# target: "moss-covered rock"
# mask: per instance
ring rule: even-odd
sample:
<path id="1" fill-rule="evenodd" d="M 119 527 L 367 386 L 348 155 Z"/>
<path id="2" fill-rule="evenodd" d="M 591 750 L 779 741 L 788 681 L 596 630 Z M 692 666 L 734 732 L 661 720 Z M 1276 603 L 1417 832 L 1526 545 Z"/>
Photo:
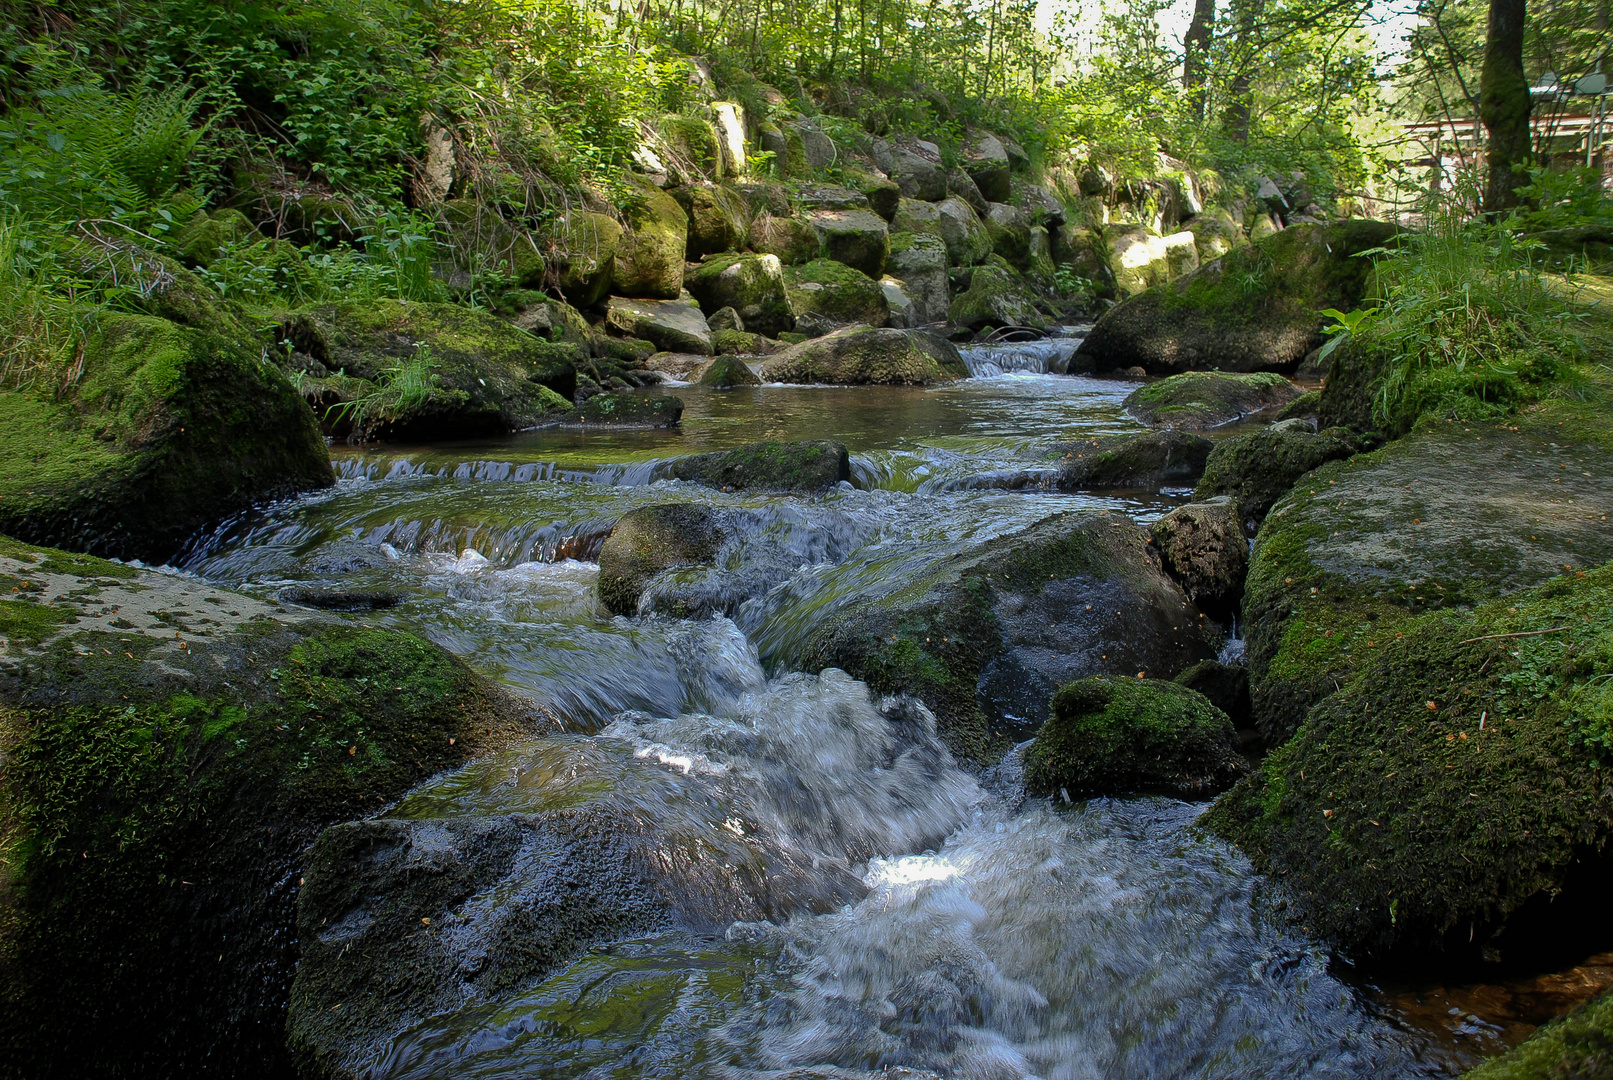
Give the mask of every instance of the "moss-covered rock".
<path id="1" fill-rule="evenodd" d="M 992 238 L 980 217 L 967 202 L 954 197 L 946 199 L 937 204 L 938 215 L 935 227 L 946 244 L 951 265 L 972 266 L 983 262 L 992 252 Z"/>
<path id="2" fill-rule="evenodd" d="M 672 428 L 681 421 L 683 401 L 676 397 L 663 395 L 599 394 L 589 398 L 563 419 L 565 423 L 586 426 L 606 426 L 630 428 Z"/>
<path id="3" fill-rule="evenodd" d="M 877 327 L 884 325 L 888 318 L 888 305 L 878 282 L 852 267 L 828 259 L 818 259 L 801 266 L 786 268 L 785 275 L 788 296 L 797 321 L 821 334 L 834 326 L 859 323 Z"/>
<path id="4" fill-rule="evenodd" d="M 1045 330 L 1049 324 L 1048 318 L 1039 307 L 1033 288 L 1020 273 L 1004 263 L 976 267 L 970 277 L 968 288 L 954 297 L 948 309 L 947 319 L 952 325 L 978 330 L 986 326 L 1000 327 L 1011 326 Z"/>
<path id="5" fill-rule="evenodd" d="M 621 225 L 609 215 L 573 209 L 558 220 L 553 236 L 551 267 L 557 279 L 560 292 L 567 302 L 578 308 L 591 308 L 611 290 L 615 260 L 621 243 L 623 232 Z"/>
<path id="6" fill-rule="evenodd" d="M 1605 993 L 1540 1028 L 1521 1044 L 1510 1051 L 1464 1074 L 1464 1080 L 1588 1080 L 1613 1074 L 1613 993 Z"/>
<path id="7" fill-rule="evenodd" d="M 1248 566 L 1248 545 L 1236 505 L 1226 496 L 1175 508 L 1155 522 L 1149 531 L 1164 570 L 1205 613 L 1222 620 L 1238 613 Z"/>
<path id="8" fill-rule="evenodd" d="M 823 441 L 782 442 L 769 440 L 729 450 L 691 456 L 674 461 L 671 474 L 677 479 L 699 483 L 724 490 L 776 492 L 798 494 L 821 494 L 850 479 L 849 456 L 844 445 Z"/>
<path id="9" fill-rule="evenodd" d="M 956 348 L 947 340 L 929 332 L 852 326 L 783 350 L 759 364 L 759 373 L 766 382 L 837 384 L 937 385 L 968 377 L 968 370 Z"/>
<path id="10" fill-rule="evenodd" d="M 818 258 L 819 244 L 817 232 L 807 218 L 788 214 L 775 215 L 763 212 L 752 221 L 749 238 L 751 249 L 759 253 L 775 255 L 786 265 L 797 265 Z"/>
<path id="11" fill-rule="evenodd" d="M 1098 296 L 1113 297 L 1117 292 L 1118 287 L 1110 261 L 1111 250 L 1109 242 L 1101 230 L 1092 229 L 1076 223 L 1067 223 L 1052 232 L 1052 255 L 1056 264 L 1068 266 L 1074 274 L 1092 283 L 1093 292 Z"/>
<path id="12" fill-rule="evenodd" d="M 891 221 L 898 207 L 901 196 L 900 186 L 895 182 L 862 169 L 848 170 L 847 180 L 851 186 L 865 196 L 870 208 L 887 222 Z"/>
<path id="13" fill-rule="evenodd" d="M 808 641 L 801 656 L 785 658 L 809 670 L 836 666 L 868 682 L 877 693 L 914 693 L 936 712 L 943 738 L 958 756 L 984 762 L 1006 749 L 1005 732 L 1028 734 L 1048 716 L 1048 700 L 1057 685 L 1101 673 L 1167 679 L 1188 665 L 1211 656 L 1196 610 L 1148 554 L 1141 529 L 1120 514 L 1056 514 L 1016 533 L 960 550 L 886 581 L 881 596 L 861 596 L 847 604 Z"/>
<path id="14" fill-rule="evenodd" d="M 612 297 L 607 308 L 606 324 L 615 331 L 627 336 L 650 341 L 662 350 L 708 356 L 714 355 L 711 332 L 701 311 L 695 304 L 680 300 L 640 300 Z"/>
<path id="15" fill-rule="evenodd" d="M 189 265 L 204 268 L 209 267 L 230 248 L 259 239 L 261 235 L 251 221 L 237 209 L 225 207 L 210 213 L 200 210 L 179 230 L 174 239 L 174 246 Z"/>
<path id="16" fill-rule="evenodd" d="M 1030 221 L 1021 208 L 1000 202 L 990 202 L 984 220 L 985 227 L 991 239 L 993 251 L 1015 267 L 1022 270 L 1026 267 L 1029 255 Z"/>
<path id="17" fill-rule="evenodd" d="M 549 273 L 539 239 L 507 218 L 497 205 L 470 198 L 448 199 L 436 208 L 442 236 L 452 269 L 468 274 L 476 274 L 494 270 L 505 274 L 521 287 L 542 288 Z"/>
<path id="18" fill-rule="evenodd" d="M 1262 525 L 1252 555 L 1244 608 L 1255 715 L 1263 734 L 1278 743 L 1298 729 L 1310 708 L 1348 680 L 1356 667 L 1396 643 L 1402 620 L 1433 608 L 1470 605 L 1533 586 L 1568 568 L 1579 569 L 1613 559 L 1613 536 L 1602 517 L 1613 512 L 1613 454 L 1595 399 L 1520 417 L 1514 424 L 1436 424 L 1374 452 L 1320 465 L 1273 507 Z"/>
<path id="19" fill-rule="evenodd" d="M 722 355 L 703 368 L 697 381 L 699 385 L 722 389 L 759 385 L 761 380 L 743 360 L 739 359 L 737 353 L 748 350 L 735 348 L 730 354 Z M 719 339 L 726 334 L 738 334 L 738 332 L 725 331 L 718 334 Z M 756 336 L 740 334 L 741 337 L 751 338 Z"/>
<path id="20" fill-rule="evenodd" d="M 1219 208 L 1208 208 L 1188 222 L 1187 229 L 1194 236 L 1198 254 L 1205 261 L 1217 259 L 1247 242 L 1241 228 L 1228 212 Z"/>
<path id="21" fill-rule="evenodd" d="M 1300 396 L 1304 392 L 1281 375 L 1269 372 L 1230 374 L 1218 372 L 1185 372 L 1139 388 L 1126 397 L 1124 407 L 1129 415 L 1151 427 L 1175 430 L 1203 430 L 1220 426 L 1284 405 Z"/>
<path id="22" fill-rule="evenodd" d="M 900 139 L 888 145 L 888 166 L 883 169 L 897 185 L 902 198 L 929 201 L 942 200 L 946 194 L 945 172 L 938 150 L 934 145 L 908 139 Z"/>
<path id="23" fill-rule="evenodd" d="M 383 394 L 383 404 L 364 424 L 364 435 L 383 438 L 420 439 L 464 437 L 532 428 L 567 412 L 576 389 L 576 366 L 588 355 L 580 346 L 543 340 L 486 312 L 459 305 L 380 300 L 322 305 L 300 311 L 285 322 L 280 332 L 297 350 L 327 368 L 371 386 L 336 386 L 339 401 L 355 401 L 384 388 L 406 370 L 423 365 L 435 380 L 426 393 L 396 402 Z"/>
<path id="24" fill-rule="evenodd" d="M 1249 678 L 1247 668 L 1240 664 L 1226 664 L 1216 660 L 1204 660 L 1190 666 L 1177 675 L 1173 681 L 1202 695 L 1218 708 L 1225 712 L 1238 728 L 1245 729 L 1251 725 Z"/>
<path id="25" fill-rule="evenodd" d="M 739 315 L 745 330 L 770 336 L 794 328 L 795 318 L 786 289 L 784 270 L 780 260 L 774 255 L 745 253 L 710 256 L 686 278 L 687 287 L 706 313 L 713 314 L 720 309 L 731 308 Z"/>
<path id="26" fill-rule="evenodd" d="M 621 517 L 599 551 L 598 597 L 610 612 L 622 615 L 636 615 L 641 594 L 653 577 L 669 569 L 708 565 L 714 560 L 722 539 L 713 510 L 696 504 L 672 503 L 636 508 Z"/>
<path id="27" fill-rule="evenodd" d="M 534 712 L 425 639 L 308 612 L 288 613 L 270 604 L 195 581 L 8 542 L 0 546 L 0 569 L 19 589 L 0 605 L 9 662 L 0 690 L 0 1046 L 7 1076 L 285 1075 L 289 1070 L 283 1039 L 287 995 L 300 951 L 294 916 L 305 849 L 326 825 L 373 813 L 433 773 L 552 727 Z M 59 1033 L 88 1014 L 97 1018 L 97 1038 L 65 1043 Z M 45 611 L 52 627 L 23 634 Z"/>
<path id="28" fill-rule="evenodd" d="M 161 562 L 177 553 L 200 529 L 257 502 L 329 485 L 335 480 L 315 418 L 282 373 L 262 360 L 262 345 L 239 330 L 203 330 L 148 316 L 105 314 L 86 343 L 79 375 L 64 386 L 52 382 L 0 393 L 0 412 L 7 435 L 0 447 L 0 530 L 24 539 L 107 555 Z"/>
<path id="29" fill-rule="evenodd" d="M 720 180 L 723 175 L 723 158 L 720 134 L 710 120 L 698 116 L 684 115 L 669 115 L 662 118 L 660 125 L 662 138 L 677 160 L 680 171 L 684 168 L 692 169 L 696 175 L 711 180 Z"/>
<path id="30" fill-rule="evenodd" d="M 1195 483 L 1201 475 L 1214 445 L 1207 437 L 1179 431 L 1164 430 L 1104 439 L 1085 440 L 1057 447 L 1059 471 L 1055 486 L 1065 491 L 1100 488 L 1136 488 L 1183 487 Z"/>
<path id="31" fill-rule="evenodd" d="M 750 220 L 748 207 L 743 197 L 731 188 L 717 184 L 697 183 L 675 189 L 671 193 L 686 213 L 688 221 L 686 256 L 689 261 L 697 261 L 704 256 L 743 248 L 747 241 Z"/>
<path id="32" fill-rule="evenodd" d="M 819 209 L 811 212 L 810 219 L 819 241 L 819 256 L 855 268 L 871 278 L 878 278 L 883 272 L 889 253 L 888 227 L 885 219 L 868 210 L 842 209 Z"/>
<path id="33" fill-rule="evenodd" d="M 1248 770 L 1237 750 L 1237 734 L 1228 716 L 1201 695 L 1174 682 L 1121 676 L 1095 675 L 1065 684 L 1051 698 L 1051 713 L 1025 754 L 1025 780 L 1030 792 L 1072 799 L 1092 796 L 1152 793 L 1184 798 L 1203 798 L 1225 790 Z"/>
<path id="34" fill-rule="evenodd" d="M 1306 429 L 1274 427 L 1221 441 L 1211 453 L 1195 493 L 1196 499 L 1230 496 L 1235 504 L 1235 513 L 1252 536 L 1271 508 L 1303 475 L 1329 461 L 1350 456 L 1364 448 L 1361 439 L 1345 429 L 1335 427 L 1316 434 Z"/>
<path id="35" fill-rule="evenodd" d="M 612 290 L 622 295 L 655 299 L 676 299 L 681 293 L 690 219 L 682 208 L 671 196 L 646 183 L 635 186 L 624 212 L 628 227 L 617 247 L 613 263 Z"/>
<path id="36" fill-rule="evenodd" d="M 1010 164 L 1007 150 L 997 137 L 988 132 L 980 132 L 973 136 L 966 145 L 964 153 L 964 167 L 970 177 L 988 202 L 1004 203 L 1010 198 Z"/>
<path id="37" fill-rule="evenodd" d="M 1259 770 L 1216 804 L 1204 823 L 1241 846 L 1261 869 L 1281 879 L 1306 926 L 1361 959 L 1395 961 L 1443 951 L 1449 959 L 1536 959 L 1568 945 L 1578 957 L 1588 921 L 1603 918 L 1608 840 L 1613 839 L 1613 790 L 1608 780 L 1613 746 L 1613 565 L 1571 574 L 1476 608 L 1411 614 L 1363 633 L 1343 619 L 1330 628 L 1353 654 L 1353 670 L 1307 714 L 1295 738 L 1268 756 Z"/>
<path id="38" fill-rule="evenodd" d="M 939 322 L 945 319 L 951 298 L 950 285 L 947 273 L 947 253 L 944 242 L 938 234 L 899 232 L 891 236 L 891 250 L 887 265 L 890 275 L 901 281 L 911 305 L 908 315 L 911 325 L 918 326 Z"/>
<path id="39" fill-rule="evenodd" d="M 1148 281 L 1150 287 L 1104 313 L 1080 348 L 1101 371 L 1139 366 L 1157 376 L 1210 368 L 1228 371 L 1287 371 L 1321 342 L 1322 310 L 1331 307 L 1347 311 L 1359 305 L 1372 262 L 1358 254 L 1387 244 L 1397 232 L 1395 226 L 1371 221 L 1348 221 L 1330 225 L 1301 225 L 1231 252 L 1170 284 Z"/>
<path id="40" fill-rule="evenodd" d="M 714 347 L 719 357 L 769 355 L 779 350 L 777 343 L 761 335 L 735 330 L 725 330 L 714 331 L 713 338 Z M 750 381 L 740 369 L 743 365 L 736 367 L 731 364 L 719 365 L 714 362 L 707 366 L 702 376 L 702 382 L 708 374 L 717 379 L 735 379 L 739 382 L 724 382 L 720 385 L 733 385 L 746 384 Z"/>

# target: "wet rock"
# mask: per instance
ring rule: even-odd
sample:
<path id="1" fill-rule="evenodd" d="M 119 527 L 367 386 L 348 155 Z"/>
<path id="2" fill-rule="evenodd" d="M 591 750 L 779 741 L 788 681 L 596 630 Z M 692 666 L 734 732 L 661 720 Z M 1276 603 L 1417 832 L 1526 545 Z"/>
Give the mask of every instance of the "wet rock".
<path id="1" fill-rule="evenodd" d="M 403 599 L 402 595 L 394 591 L 374 590 L 345 590 L 302 587 L 291 587 L 280 591 L 278 595 L 282 602 L 294 604 L 304 607 L 337 611 L 364 611 L 385 609 L 397 606 Z"/>
<path id="2" fill-rule="evenodd" d="M 884 218 L 868 210 L 819 209 L 810 213 L 810 220 L 819 240 L 819 253 L 821 258 L 834 260 L 856 269 L 872 278 L 882 275 L 889 252 L 888 226 Z"/>
<path id="3" fill-rule="evenodd" d="M 1237 734 L 1229 717 L 1198 693 L 1171 681 L 1099 674 L 1065 684 L 1052 696 L 1051 713 L 1025 754 L 1025 779 L 1030 792 L 1069 800 L 1094 796 L 1151 793 L 1183 798 L 1205 798 L 1228 788 L 1248 770 L 1237 750 Z"/>
<path id="4" fill-rule="evenodd" d="M 1231 719 L 1236 727 L 1242 729 L 1251 725 L 1251 709 L 1248 670 L 1240 664 L 1227 664 L 1214 660 L 1203 660 L 1184 669 L 1173 681 L 1202 695 Z"/>
<path id="5" fill-rule="evenodd" d="M 1303 391 L 1282 376 L 1272 373 L 1229 374 L 1218 372 L 1186 372 L 1140 388 L 1126 398 L 1124 405 L 1127 414 L 1148 426 L 1163 429 L 1196 431 L 1217 427 L 1287 404 L 1302 395 Z"/>
<path id="6" fill-rule="evenodd" d="M 696 373 L 711 363 L 712 358 L 706 355 L 663 351 L 654 354 L 644 363 L 647 369 L 677 381 L 688 381 L 692 377 L 698 377 Z"/>
<path id="7" fill-rule="evenodd" d="M 1351 221 L 1328 225 L 1301 225 L 1229 253 L 1168 285 L 1150 280 L 1148 289 L 1104 312 L 1083 343 L 1082 351 L 1091 356 L 1100 371 L 1140 364 L 1156 376 L 1210 368 L 1231 372 L 1292 369 L 1309 351 L 1322 343 L 1320 311 L 1329 307 L 1347 311 L 1359 305 L 1372 261 L 1355 255 L 1390 242 L 1397 229 L 1392 225 L 1367 221 Z"/>
<path id="8" fill-rule="evenodd" d="M 1271 508 L 1301 477 L 1328 461 L 1349 457 L 1364 448 L 1361 438 L 1343 428 L 1332 428 L 1316 434 L 1300 421 L 1297 427 L 1278 426 L 1224 440 L 1212 451 L 1195 494 L 1196 498 L 1231 497 L 1238 519 L 1252 536 Z"/>
<path id="9" fill-rule="evenodd" d="M 9 579 L 38 594 L 60 596 L 48 626 L 19 609 L 52 610 L 19 600 L 1 601 L 11 664 L 0 683 L 6 768 L 0 775 L 0 804 L 9 807 L 7 842 L 30 854 L 9 864 L 0 903 L 0 1032 L 9 1071 L 28 1076 L 291 1075 L 283 1037 L 289 987 L 298 964 L 296 905 L 304 851 L 326 826 L 372 813 L 436 772 L 555 729 L 543 717 L 438 647 L 412 634 L 335 622 L 332 616 L 208 587 L 197 580 L 6 541 L 0 560 Z M 88 1010 L 99 1016 L 97 1038 L 67 1046 L 58 1033 Z"/>
<path id="10" fill-rule="evenodd" d="M 947 271 L 947 254 L 944 242 L 938 235 L 919 233 L 895 233 L 891 239 L 891 253 L 887 264 L 889 273 L 900 281 L 911 305 L 908 312 L 909 326 L 927 325 L 945 320 L 951 297 Z"/>
<path id="11" fill-rule="evenodd" d="M 873 328 L 866 326 L 852 326 L 791 347 L 761 362 L 758 372 L 766 382 L 798 383 L 916 385 L 937 385 L 968 377 L 968 370 L 956 348 L 944 339 L 924 331 Z"/>
<path id="12" fill-rule="evenodd" d="M 679 300 L 636 300 L 612 296 L 607 309 L 606 323 L 615 331 L 630 337 L 648 340 L 664 351 L 693 353 L 706 356 L 715 355 L 710 330 L 700 310 L 695 304 Z"/>
<path id="13" fill-rule="evenodd" d="M 1057 514 L 1018 532 L 904 569 L 881 595 L 852 597 L 807 641 L 799 662 L 808 669 L 834 665 L 868 681 L 878 693 L 914 693 L 935 711 L 952 752 L 974 760 L 990 760 L 1005 748 L 1006 731 L 1029 734 L 1048 717 L 1048 701 L 1057 686 L 1099 672 L 1166 680 L 1190 664 L 1213 655 L 1195 608 L 1150 554 L 1141 529 L 1125 516 L 1105 513 Z"/>
<path id="14" fill-rule="evenodd" d="M 752 356 L 769 355 L 780 350 L 782 346 L 776 341 L 757 334 L 733 330 L 720 330 L 713 334 L 714 347 L 719 356 Z M 710 365 L 709 370 L 715 370 L 715 365 Z"/>
<path id="15" fill-rule="evenodd" d="M 790 304 L 798 320 L 821 333 L 836 326 L 851 324 L 884 325 L 889 315 L 888 304 L 878 282 L 857 270 L 833 260 L 819 259 L 801 266 L 787 268 L 785 278 Z"/>
<path id="16" fill-rule="evenodd" d="M 714 360 L 702 370 L 697 381 L 698 385 L 723 389 L 741 386 L 759 385 L 761 380 L 744 361 L 733 355 L 723 355 Z"/>
<path id="17" fill-rule="evenodd" d="M 1225 496 L 1176 508 L 1154 523 L 1150 531 L 1164 571 L 1181 585 L 1185 593 L 1206 614 L 1224 621 L 1238 612 L 1248 566 L 1248 545 L 1237 507 L 1231 498 Z"/>
<path id="18" fill-rule="evenodd" d="M 638 612 L 640 596 L 651 579 L 669 569 L 709 565 L 715 557 L 722 540 L 715 513 L 710 508 L 692 504 L 670 503 L 638 508 L 625 513 L 606 540 L 599 554 L 598 596 L 606 608 L 614 614 L 633 615 Z"/>
<path id="19" fill-rule="evenodd" d="M 967 288 L 952 300 L 947 313 L 948 322 L 960 327 L 978 330 L 986 326 L 1001 327 L 1006 326 L 1029 327 L 1045 331 L 1050 322 L 1042 312 L 1030 285 L 1019 273 L 1004 263 L 1000 265 L 985 265 L 974 268 Z"/>
<path id="20" fill-rule="evenodd" d="M 1613 1070 L 1613 1048 L 1609 1034 L 1613 1029 L 1613 991 L 1605 993 L 1540 1027 L 1521 1044 L 1496 1058 L 1492 1058 L 1466 1074 L 1467 1080 L 1546 1080 L 1559 1077 L 1595 1077 Z"/>
<path id="21" fill-rule="evenodd" d="M 596 358 L 612 360 L 635 367 L 642 366 L 657 350 L 654 343 L 643 339 L 616 337 L 596 332 L 590 332 L 588 338 L 592 355 Z"/>
<path id="22" fill-rule="evenodd" d="M 1203 436 L 1167 430 L 1114 438 L 1089 440 L 1057 447 L 1060 458 L 1056 487 L 1065 491 L 1092 488 L 1137 488 L 1184 487 L 1196 482 L 1201 475 L 1214 444 Z"/>
<path id="23" fill-rule="evenodd" d="M 647 183 L 635 183 L 634 198 L 624 211 L 628 227 L 616 250 L 612 272 L 613 291 L 627 296 L 673 300 L 680 296 L 688 239 L 689 219 L 682 207 L 669 195 Z"/>
<path id="24" fill-rule="evenodd" d="M 671 396 L 659 395 L 655 396 L 611 393 L 592 396 L 564 419 L 568 425 L 603 426 L 630 428 L 672 428 L 680 422 L 683 409 L 683 400 Z"/>
<path id="25" fill-rule="evenodd" d="M 671 194 L 687 214 L 688 220 L 686 255 L 689 261 L 696 261 L 705 256 L 744 247 L 749 229 L 749 213 L 744 198 L 734 190 L 723 185 L 699 183 L 675 189 Z"/>
<path id="26" fill-rule="evenodd" d="M 764 440 L 731 450 L 697 455 L 680 459 L 672 465 L 672 475 L 677 479 L 699 483 L 722 490 L 771 492 L 797 494 L 821 494 L 850 479 L 849 456 L 845 447 L 838 443 L 818 441 L 781 442 Z"/>
<path id="27" fill-rule="evenodd" d="M 771 336 L 793 328 L 795 320 L 786 288 L 783 266 L 777 256 L 742 253 L 717 255 L 707 258 L 698 269 L 687 275 L 686 286 L 699 302 L 702 310 L 714 313 L 721 308 L 734 308 L 742 323 L 736 328 Z"/>
<path id="28" fill-rule="evenodd" d="M 1010 195 L 1010 166 L 1008 153 L 1002 142 L 990 133 L 980 133 L 969 141 L 965 149 L 965 168 L 987 202 L 1007 202 Z"/>

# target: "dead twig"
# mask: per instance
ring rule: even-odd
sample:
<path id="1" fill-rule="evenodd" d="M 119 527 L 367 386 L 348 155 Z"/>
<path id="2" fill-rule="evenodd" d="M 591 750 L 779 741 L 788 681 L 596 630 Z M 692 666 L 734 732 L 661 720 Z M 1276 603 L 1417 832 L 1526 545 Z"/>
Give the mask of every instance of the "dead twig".
<path id="1" fill-rule="evenodd" d="M 1570 627 L 1564 626 L 1533 631 L 1486 635 L 1461 641 L 1457 644 L 1464 644 L 1486 640 L 1538 636 L 1566 631 Z"/>

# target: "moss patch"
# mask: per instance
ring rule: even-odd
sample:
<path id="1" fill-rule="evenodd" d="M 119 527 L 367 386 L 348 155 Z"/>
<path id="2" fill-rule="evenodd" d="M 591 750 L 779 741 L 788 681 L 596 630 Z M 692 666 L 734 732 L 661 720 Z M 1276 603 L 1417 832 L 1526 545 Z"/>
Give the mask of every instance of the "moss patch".
<path id="1" fill-rule="evenodd" d="M 851 478 L 847 449 L 839 443 L 816 441 L 782 442 L 771 440 L 751 444 L 731 450 L 698 455 L 680 459 L 673 464 L 672 475 L 677 479 L 695 482 L 724 490 L 764 491 L 809 494 L 820 494 Z"/>
<path id="2" fill-rule="evenodd" d="M 1348 457 L 1362 449 L 1362 440 L 1346 429 L 1332 428 L 1316 434 L 1306 430 L 1262 430 L 1222 441 L 1210 454 L 1194 497 L 1204 499 L 1225 495 L 1233 498 L 1245 528 L 1253 534 L 1274 503 L 1308 472 L 1331 460 Z"/>
<path id="3" fill-rule="evenodd" d="M 1513 1050 L 1464 1074 L 1464 1080 L 1574 1080 L 1613 1075 L 1613 994 L 1605 994 L 1550 1022 Z"/>
<path id="4" fill-rule="evenodd" d="M 652 577 L 669 568 L 709 565 L 716 556 L 721 538 L 711 509 L 691 504 L 663 504 L 631 510 L 618 521 L 600 550 L 597 592 L 604 606 L 614 614 L 636 615 L 640 595 Z"/>
<path id="5" fill-rule="evenodd" d="M 886 323 L 889 313 L 888 304 L 878 282 L 852 267 L 827 259 L 818 259 L 800 266 L 786 268 L 785 277 L 790 305 L 798 318 L 811 315 L 833 323 L 861 323 L 877 327 Z"/>
<path id="6" fill-rule="evenodd" d="M 1195 371 L 1176 375 L 1141 387 L 1127 396 L 1124 406 L 1128 414 L 1149 427 L 1173 430 L 1203 430 L 1224 425 L 1287 404 L 1300 396 L 1303 392 L 1283 376 L 1268 372 L 1241 374 Z"/>

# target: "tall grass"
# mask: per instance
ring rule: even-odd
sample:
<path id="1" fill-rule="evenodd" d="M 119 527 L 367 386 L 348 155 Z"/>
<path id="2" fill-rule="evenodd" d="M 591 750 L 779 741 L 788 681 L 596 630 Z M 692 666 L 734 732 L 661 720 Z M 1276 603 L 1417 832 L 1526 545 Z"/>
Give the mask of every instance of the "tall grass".
<path id="1" fill-rule="evenodd" d="M 0 389 L 29 390 L 41 384 L 69 386 L 82 371 L 85 344 L 99 306 L 78 300 L 84 285 L 69 274 L 52 249 L 44 243 L 27 221 L 13 216 L 0 216 Z"/>

